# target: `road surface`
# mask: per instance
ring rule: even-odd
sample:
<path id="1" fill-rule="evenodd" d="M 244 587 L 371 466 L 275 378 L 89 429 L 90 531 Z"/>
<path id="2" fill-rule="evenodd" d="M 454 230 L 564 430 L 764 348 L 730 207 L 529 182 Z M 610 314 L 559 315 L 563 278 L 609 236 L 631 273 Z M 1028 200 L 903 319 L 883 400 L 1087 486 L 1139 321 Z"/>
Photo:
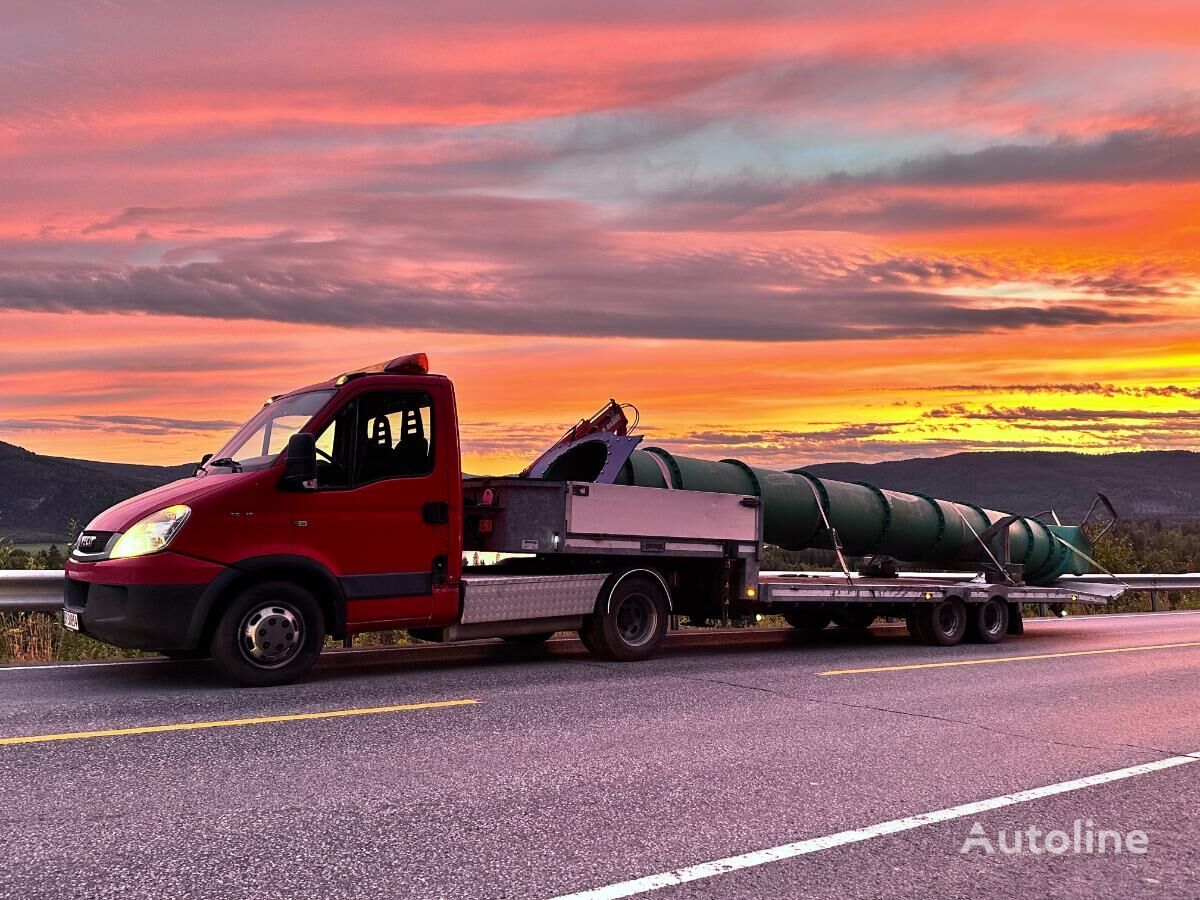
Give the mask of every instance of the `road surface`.
<path id="1" fill-rule="evenodd" d="M 496 645 L 446 654 L 440 648 L 331 661 L 298 685 L 258 690 L 228 688 L 195 663 L 151 662 L 0 668 L 0 898 L 562 897 L 730 898 L 1040 896 L 1197 897 L 1200 891 L 1200 715 L 1200 612 L 1030 621 L 1027 635 L 992 646 L 926 647 L 913 644 L 902 627 L 877 627 L 864 637 L 832 632 L 814 646 L 771 635 L 731 648 L 678 647 L 652 661 L 631 665 L 597 662 L 568 640 L 532 654 Z M 992 842 L 1030 827 L 1070 832 L 1076 819 L 1089 828 L 1145 832 L 1147 853 L 959 853 L 977 823 Z"/>

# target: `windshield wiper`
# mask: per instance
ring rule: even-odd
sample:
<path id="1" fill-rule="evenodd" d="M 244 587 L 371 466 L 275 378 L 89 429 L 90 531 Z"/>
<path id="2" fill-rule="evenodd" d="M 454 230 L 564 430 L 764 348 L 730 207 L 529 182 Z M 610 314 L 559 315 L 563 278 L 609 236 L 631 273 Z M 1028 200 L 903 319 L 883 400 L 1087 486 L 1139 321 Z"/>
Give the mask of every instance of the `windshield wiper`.
<path id="1" fill-rule="evenodd" d="M 231 457 L 225 457 L 217 459 L 210 460 L 207 465 L 210 466 L 216 466 L 227 467 L 234 473 L 238 473 L 243 471 L 242 465 L 236 460 Z"/>

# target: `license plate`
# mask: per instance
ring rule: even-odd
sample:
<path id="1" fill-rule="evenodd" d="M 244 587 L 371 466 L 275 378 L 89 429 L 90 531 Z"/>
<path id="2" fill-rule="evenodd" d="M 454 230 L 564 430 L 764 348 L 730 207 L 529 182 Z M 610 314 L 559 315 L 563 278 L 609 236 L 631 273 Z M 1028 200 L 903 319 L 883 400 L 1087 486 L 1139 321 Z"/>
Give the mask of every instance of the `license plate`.
<path id="1" fill-rule="evenodd" d="M 77 631 L 80 629 L 78 613 L 67 610 L 63 610 L 63 625 L 68 629 Z"/>

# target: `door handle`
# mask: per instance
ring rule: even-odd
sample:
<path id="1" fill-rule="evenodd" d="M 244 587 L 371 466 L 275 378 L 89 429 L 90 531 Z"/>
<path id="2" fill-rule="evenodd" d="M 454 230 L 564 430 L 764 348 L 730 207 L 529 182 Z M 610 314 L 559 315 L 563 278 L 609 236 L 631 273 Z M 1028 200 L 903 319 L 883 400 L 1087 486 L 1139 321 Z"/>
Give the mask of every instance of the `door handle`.
<path id="1" fill-rule="evenodd" d="M 438 525 L 447 524 L 449 519 L 449 506 L 448 502 L 442 501 L 430 501 L 423 504 L 422 512 L 423 520 L 426 524 L 433 525 Z"/>

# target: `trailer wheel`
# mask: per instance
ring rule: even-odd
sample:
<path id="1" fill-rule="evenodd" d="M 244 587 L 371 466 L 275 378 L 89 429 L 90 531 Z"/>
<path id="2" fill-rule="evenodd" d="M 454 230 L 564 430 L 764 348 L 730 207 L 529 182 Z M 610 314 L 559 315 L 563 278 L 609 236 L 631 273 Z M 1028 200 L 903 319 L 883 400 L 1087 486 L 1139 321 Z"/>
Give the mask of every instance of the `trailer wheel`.
<path id="1" fill-rule="evenodd" d="M 918 615 L 919 608 L 912 608 L 907 612 L 905 620 L 907 629 L 911 637 L 915 640 L 921 643 L 932 643 L 926 635 L 922 629 L 921 621 L 922 617 Z"/>
<path id="2" fill-rule="evenodd" d="M 993 597 L 981 604 L 970 606 L 968 615 L 967 639 L 973 642 L 992 644 L 1002 640 L 1008 628 L 1009 615 L 1008 604 L 1000 598 Z"/>
<path id="3" fill-rule="evenodd" d="M 965 603 L 958 597 L 949 597 L 942 601 L 920 606 L 915 611 L 917 629 L 921 632 L 925 642 L 940 646 L 951 646 L 959 643 L 965 634 L 967 623 L 967 611 Z"/>
<path id="4" fill-rule="evenodd" d="M 783 617 L 792 627 L 798 630 L 808 632 L 819 632 L 825 629 L 831 622 L 830 614 L 817 610 L 796 609 L 784 612 Z"/>
<path id="5" fill-rule="evenodd" d="M 867 607 L 860 607 L 841 610 L 833 614 L 833 623 L 842 629 L 865 631 L 873 624 L 877 617 L 873 610 Z"/>
<path id="6" fill-rule="evenodd" d="M 662 587 L 657 580 L 647 575 L 629 574 L 617 579 L 611 591 L 601 596 L 596 611 L 589 619 L 580 633 L 582 642 L 595 656 L 620 661 L 637 661 L 650 657 L 661 643 L 667 627 L 669 614 L 667 600 Z"/>
<path id="7" fill-rule="evenodd" d="M 247 686 L 265 686 L 285 684 L 296 680 L 312 667 L 322 648 L 325 636 L 324 616 L 315 598 L 299 585 L 285 581 L 271 581 L 252 585 L 235 596 L 222 615 L 214 631 L 210 648 L 213 662 L 223 674 Z"/>

